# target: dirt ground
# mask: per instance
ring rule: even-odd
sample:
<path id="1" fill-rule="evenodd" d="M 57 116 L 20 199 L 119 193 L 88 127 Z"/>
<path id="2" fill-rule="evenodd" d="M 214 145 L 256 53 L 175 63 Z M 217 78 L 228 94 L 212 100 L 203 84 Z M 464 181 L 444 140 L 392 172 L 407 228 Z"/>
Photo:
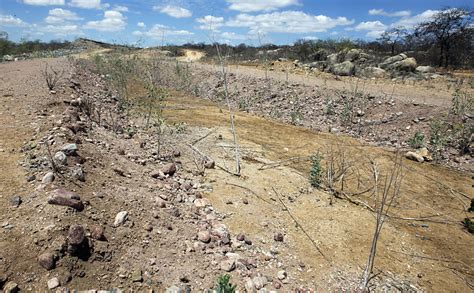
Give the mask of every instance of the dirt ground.
<path id="1" fill-rule="evenodd" d="M 175 92 L 167 99 L 164 113 L 169 132 L 162 139 L 163 150 L 157 155 L 157 140 L 149 131 L 139 130 L 131 139 L 83 119 L 88 125 L 84 133 L 71 133 L 61 121 L 73 98 L 89 96 L 109 108 L 113 101 L 100 77 L 89 73 L 77 75 L 65 59 L 47 59 L 1 64 L 0 137 L 0 277 L 16 283 L 24 291 L 47 291 L 47 281 L 56 276 L 62 287 L 81 290 L 119 288 L 140 291 L 153 287 L 160 293 L 173 285 L 198 291 L 211 288 L 218 276 L 227 272 L 223 268 L 230 259 L 238 258 L 229 274 L 242 292 L 250 280 L 263 276 L 267 281 L 266 290 L 294 291 L 299 288 L 311 288 L 319 292 L 355 289 L 368 256 L 374 225 L 373 213 L 364 207 L 338 199 L 330 206 L 328 193 L 314 189 L 308 183 L 308 156 L 318 151 L 324 154 L 331 147 L 344 150 L 356 168 L 367 175 L 368 157 L 376 160 L 384 171 L 388 170 L 394 156 L 392 152 L 346 136 L 317 132 L 240 112 L 236 116 L 237 133 L 242 152 L 242 177 L 235 177 L 218 168 L 206 170 L 204 175 L 197 174 L 194 162 L 199 155 L 190 148 L 189 143 L 213 159 L 219 167 L 233 169 L 232 137 L 228 125 L 228 112 L 212 102 Z M 375 265 L 374 291 L 472 292 L 474 283 L 472 237 L 462 226 L 473 190 L 472 174 L 434 165 L 403 160 L 405 173 L 401 195 L 382 233 Z M 81 164 L 76 157 L 68 157 L 68 165 L 51 185 L 40 183 L 48 168 L 45 148 L 40 142 L 46 140 L 52 142 L 53 153 L 66 143 L 77 142 Z M 83 225 L 92 246 L 90 257 L 80 259 L 62 250 L 70 225 Z M 76 191 L 87 204 L 81 212 L 47 203 L 48 191 L 60 186 Z M 45 86 L 40 72 L 45 62 L 67 71 L 60 87 L 51 95 Z M 220 231 L 226 226 L 230 234 L 230 244 L 226 244 L 221 236 L 213 235 L 210 243 L 200 243 L 196 235 L 200 231 Z M 47 271 L 38 264 L 37 257 L 46 251 L 57 251 L 59 258 L 54 269 Z M 149 175 L 170 161 L 178 166 L 177 175 L 156 180 Z M 116 213 L 126 210 L 130 219 L 118 228 L 113 225 Z M 103 227 L 108 241 L 95 241 L 90 235 L 96 226 Z M 74 180 L 69 173 L 76 168 L 84 168 L 86 182 Z M 201 195 L 212 205 L 202 208 L 196 205 Z M 69 80 L 71 76 L 80 82 L 81 90 L 73 89 Z M 13 208 L 11 201 L 15 195 L 21 196 L 22 204 Z M 347 193 L 360 191 L 354 182 L 348 182 Z M 276 232 L 285 235 L 282 242 L 273 240 Z M 240 232 L 246 236 L 247 243 L 236 239 Z M 360 196 L 360 200 L 370 202 L 370 197 Z M 285 271 L 285 278 L 279 279 L 280 271 Z M 181 157 L 171 155 L 179 149 Z M 135 126 L 143 122 L 137 118 Z"/>

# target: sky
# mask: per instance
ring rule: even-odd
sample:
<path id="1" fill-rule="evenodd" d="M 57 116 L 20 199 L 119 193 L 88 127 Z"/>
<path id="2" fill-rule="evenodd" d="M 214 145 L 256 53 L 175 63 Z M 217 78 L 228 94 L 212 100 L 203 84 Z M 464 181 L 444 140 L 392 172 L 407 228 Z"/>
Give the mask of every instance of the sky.
<path id="1" fill-rule="evenodd" d="M 212 42 L 216 41 L 234 44 L 245 43 L 251 45 L 257 45 L 265 43 L 290 44 L 299 39 L 339 39 L 343 38 L 373 40 L 392 27 L 403 26 L 409 29 L 414 27 L 417 23 L 428 20 L 440 9 L 447 7 L 461 7 L 472 6 L 472 0 L 127 0 L 0 0 L 0 31 L 7 32 L 10 40 L 73 40 L 79 37 L 83 37 L 105 42 L 145 46 L 155 46 L 165 44 L 180 44 L 188 42 Z"/>

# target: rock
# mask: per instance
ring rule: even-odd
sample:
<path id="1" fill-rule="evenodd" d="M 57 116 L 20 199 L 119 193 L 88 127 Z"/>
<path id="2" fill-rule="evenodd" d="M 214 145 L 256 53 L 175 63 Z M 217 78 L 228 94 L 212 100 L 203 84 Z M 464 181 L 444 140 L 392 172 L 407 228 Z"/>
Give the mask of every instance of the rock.
<path id="1" fill-rule="evenodd" d="M 61 151 L 57 151 L 59 152 L 56 152 L 53 158 L 54 162 L 57 164 L 62 165 L 66 165 L 67 163 L 67 157 L 65 153 Z"/>
<path id="2" fill-rule="evenodd" d="M 198 240 L 204 243 L 209 243 L 211 239 L 211 236 L 209 232 L 207 231 L 199 231 L 198 234 Z"/>
<path id="3" fill-rule="evenodd" d="M 314 61 L 324 61 L 326 60 L 328 56 L 328 52 L 324 49 L 320 49 L 314 53 L 309 55 L 308 58 Z"/>
<path id="4" fill-rule="evenodd" d="M 332 65 L 338 63 L 339 61 L 339 57 L 337 53 L 334 53 L 327 56 L 327 62 Z"/>
<path id="5" fill-rule="evenodd" d="M 345 56 L 344 61 L 348 61 L 352 62 L 358 59 L 361 54 L 361 50 L 357 49 L 352 49 L 348 51 Z"/>
<path id="6" fill-rule="evenodd" d="M 68 240 L 68 244 L 74 246 L 79 246 L 83 243 L 85 239 L 85 235 L 84 228 L 80 225 L 72 225 L 69 230 L 67 240 Z"/>
<path id="7" fill-rule="evenodd" d="M 69 143 L 71 144 L 67 144 L 62 147 L 61 146 L 61 151 L 67 155 L 69 156 L 71 155 L 75 155 L 78 149 L 77 145 L 74 143 Z"/>
<path id="8" fill-rule="evenodd" d="M 381 68 L 375 67 L 370 67 L 367 67 L 361 70 L 360 75 L 367 78 L 382 78 L 386 76 L 387 74 L 385 70 Z"/>
<path id="9" fill-rule="evenodd" d="M 36 180 L 36 176 L 34 175 L 30 175 L 32 176 L 28 176 L 26 180 L 27 182 L 31 182 L 35 180 Z"/>
<path id="10" fill-rule="evenodd" d="M 235 260 L 230 258 L 225 260 L 224 260 L 220 263 L 220 267 L 223 271 L 228 272 L 230 272 L 234 270 L 236 266 L 235 264 Z"/>
<path id="11" fill-rule="evenodd" d="M 426 147 L 424 147 L 420 149 L 417 152 L 419 155 L 423 157 L 424 161 L 428 161 L 428 162 L 433 160 L 433 159 L 432 155 L 431 155 Z"/>
<path id="12" fill-rule="evenodd" d="M 93 226 L 91 230 L 91 236 L 93 239 L 101 241 L 106 240 L 105 233 L 104 229 L 102 227 L 98 226 Z"/>
<path id="13" fill-rule="evenodd" d="M 245 239 L 245 235 L 241 233 L 236 236 L 238 237 L 236 237 L 238 241 L 244 241 Z"/>
<path id="14" fill-rule="evenodd" d="M 11 282 L 7 282 L 3 288 L 3 292 L 6 293 L 16 293 L 20 291 L 17 283 L 10 281 Z"/>
<path id="15" fill-rule="evenodd" d="M 393 56 L 386 59 L 381 63 L 379 65 L 380 68 L 384 69 L 391 65 L 392 64 L 396 62 L 398 62 L 403 60 L 408 57 L 404 54 L 398 54 L 400 55 Z"/>
<path id="16" fill-rule="evenodd" d="M 22 202 L 22 200 L 20 196 L 13 196 L 10 200 L 10 202 L 11 206 L 16 208 L 20 206 Z"/>
<path id="17" fill-rule="evenodd" d="M 51 270 L 55 268 L 56 262 L 55 256 L 54 254 L 49 252 L 46 252 L 38 256 L 38 262 L 40 265 L 41 266 L 47 270 Z"/>
<path id="18" fill-rule="evenodd" d="M 60 283 L 58 278 L 54 277 L 55 278 L 50 279 L 47 283 L 49 290 L 54 289 L 60 286 Z"/>
<path id="19" fill-rule="evenodd" d="M 180 157 L 181 155 L 180 151 L 178 150 L 174 150 L 173 152 L 173 156 L 176 157 Z"/>
<path id="20" fill-rule="evenodd" d="M 141 282 L 143 281 L 142 272 L 140 269 L 136 269 L 134 270 L 133 271 L 131 276 L 132 282 Z"/>
<path id="21" fill-rule="evenodd" d="M 114 226 L 117 227 L 121 225 L 126 221 L 128 216 L 128 212 L 126 211 L 121 211 L 116 215 L 114 223 Z"/>
<path id="22" fill-rule="evenodd" d="M 416 67 L 417 67 L 417 63 L 415 58 L 406 58 L 406 59 L 396 62 L 388 66 L 388 70 L 389 69 L 406 72 L 411 72 L 415 71 Z"/>
<path id="23" fill-rule="evenodd" d="M 203 208 L 211 204 L 209 202 L 207 199 L 201 198 L 197 198 L 199 199 L 195 199 L 194 204 L 197 208 Z"/>
<path id="24" fill-rule="evenodd" d="M 177 169 L 176 170 L 176 165 L 173 163 L 170 163 L 163 165 L 160 170 L 163 174 L 171 176 L 175 173 Z"/>
<path id="25" fill-rule="evenodd" d="M 80 167 L 75 169 L 74 169 L 72 173 L 72 177 L 82 182 L 85 182 L 85 174 L 82 168 Z"/>
<path id="26" fill-rule="evenodd" d="M 405 156 L 407 159 L 420 162 L 420 163 L 424 161 L 424 160 L 423 156 L 422 156 L 417 153 L 409 151 L 409 152 L 406 153 Z"/>
<path id="27" fill-rule="evenodd" d="M 215 163 L 214 160 L 207 158 L 205 162 L 204 163 L 204 167 L 207 169 L 213 169 L 215 167 Z"/>
<path id="28" fill-rule="evenodd" d="M 430 66 L 419 66 L 417 67 L 416 67 L 415 71 L 419 73 L 433 73 L 435 72 L 435 68 L 434 68 Z"/>
<path id="29" fill-rule="evenodd" d="M 60 188 L 50 192 L 50 196 L 48 200 L 49 205 L 50 204 L 56 205 L 67 206 L 73 208 L 81 212 L 84 208 L 84 204 L 80 201 L 80 196 L 73 192 L 65 190 L 65 189 Z"/>
<path id="30" fill-rule="evenodd" d="M 174 285 L 172 286 L 167 288 L 165 292 L 166 293 L 184 293 L 184 290 L 179 287 L 178 287 Z"/>
<path id="31" fill-rule="evenodd" d="M 287 278 L 287 272 L 283 270 L 281 270 L 277 273 L 277 277 L 279 280 L 283 280 Z"/>
<path id="32" fill-rule="evenodd" d="M 274 240 L 278 242 L 282 242 L 284 239 L 284 235 L 282 233 L 278 232 L 279 233 L 275 233 L 274 236 Z"/>
<path id="33" fill-rule="evenodd" d="M 263 288 L 267 285 L 268 281 L 266 277 L 262 276 L 257 276 L 253 278 L 252 281 L 254 285 L 255 289 L 259 290 Z"/>
<path id="34" fill-rule="evenodd" d="M 44 184 L 48 184 L 53 182 L 55 178 L 54 172 L 49 172 L 45 174 L 42 179 L 42 183 Z"/>
<path id="35" fill-rule="evenodd" d="M 343 61 L 345 62 L 334 64 L 331 69 L 331 70 L 333 74 L 341 76 L 351 76 L 354 74 L 355 70 L 355 66 L 352 62 L 348 61 Z"/>

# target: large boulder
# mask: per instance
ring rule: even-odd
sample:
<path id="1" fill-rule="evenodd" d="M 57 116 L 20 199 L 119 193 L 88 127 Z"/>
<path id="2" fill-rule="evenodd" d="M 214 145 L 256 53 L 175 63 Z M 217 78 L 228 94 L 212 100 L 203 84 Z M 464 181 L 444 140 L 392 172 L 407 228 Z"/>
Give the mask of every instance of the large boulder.
<path id="1" fill-rule="evenodd" d="M 385 70 L 377 67 L 373 67 L 371 66 L 369 67 L 364 68 L 359 72 L 360 76 L 368 78 L 382 78 L 386 76 L 387 74 Z"/>
<path id="2" fill-rule="evenodd" d="M 324 61 L 326 60 L 328 56 L 328 52 L 324 49 L 320 49 L 314 53 L 310 55 L 309 54 L 309 59 L 315 61 Z"/>
<path id="3" fill-rule="evenodd" d="M 387 68 L 388 67 L 394 63 L 397 62 L 401 61 L 407 58 L 407 55 L 406 55 L 402 53 L 401 54 L 394 56 L 386 58 L 383 62 L 379 64 L 379 67 L 383 69 Z"/>
<path id="4" fill-rule="evenodd" d="M 348 61 L 344 61 L 344 62 L 336 64 L 333 65 L 331 69 L 332 73 L 336 75 L 345 76 L 350 76 L 354 75 L 355 70 L 355 66 L 352 62 Z"/>
<path id="5" fill-rule="evenodd" d="M 416 67 L 415 71 L 418 73 L 434 73 L 435 71 L 435 69 L 433 67 L 429 66 L 419 66 L 417 67 Z"/>
<path id="6" fill-rule="evenodd" d="M 388 69 L 399 71 L 408 72 L 414 72 L 417 67 L 417 64 L 416 59 L 411 57 L 412 58 L 407 58 L 400 61 L 394 63 L 389 66 Z"/>
<path id="7" fill-rule="evenodd" d="M 328 62 L 326 61 L 318 61 L 310 63 L 309 62 L 308 67 L 311 69 L 317 69 L 322 71 L 326 69 L 328 66 Z"/>
<path id="8" fill-rule="evenodd" d="M 360 55 L 361 55 L 362 51 L 358 49 L 351 49 L 345 54 L 344 61 L 348 61 L 352 62 L 358 59 L 359 59 Z"/>
<path id="9" fill-rule="evenodd" d="M 339 62 L 339 55 L 336 53 L 334 53 L 327 56 L 327 62 L 330 64 L 335 64 Z"/>

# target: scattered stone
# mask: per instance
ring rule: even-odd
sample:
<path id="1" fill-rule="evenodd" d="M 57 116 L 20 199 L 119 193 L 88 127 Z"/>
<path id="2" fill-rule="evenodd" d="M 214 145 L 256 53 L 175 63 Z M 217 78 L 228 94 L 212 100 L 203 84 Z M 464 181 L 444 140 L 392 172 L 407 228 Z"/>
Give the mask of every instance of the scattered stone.
<path id="1" fill-rule="evenodd" d="M 198 240 L 204 243 L 209 243 L 211 239 L 211 236 L 209 232 L 207 231 L 199 231 L 198 234 Z"/>
<path id="2" fill-rule="evenodd" d="M 51 279 L 47 282 L 48 287 L 50 290 L 59 287 L 60 283 L 58 278 L 55 277 Z"/>
<path id="3" fill-rule="evenodd" d="M 241 233 L 236 236 L 238 237 L 236 237 L 238 241 L 244 241 L 245 239 L 245 235 Z"/>
<path id="4" fill-rule="evenodd" d="M 20 291 L 17 283 L 10 281 L 11 282 L 7 282 L 3 288 L 3 292 L 6 293 L 16 293 Z"/>
<path id="5" fill-rule="evenodd" d="M 27 182 L 31 182 L 35 180 L 36 180 L 36 176 L 34 175 L 30 175 L 32 176 L 28 176 L 26 180 Z"/>
<path id="6" fill-rule="evenodd" d="M 85 174 L 82 168 L 80 167 L 73 170 L 72 175 L 73 178 L 82 182 L 85 182 Z"/>
<path id="7" fill-rule="evenodd" d="M 65 153 L 61 151 L 57 151 L 59 152 L 56 152 L 53 158 L 54 162 L 60 165 L 66 165 L 67 163 L 67 157 Z"/>
<path id="8" fill-rule="evenodd" d="M 128 212 L 126 211 L 121 211 L 116 215 L 114 223 L 114 226 L 117 227 L 121 225 L 126 221 L 128 216 Z"/>
<path id="9" fill-rule="evenodd" d="M 177 169 L 176 170 L 176 165 L 173 163 L 170 163 L 163 165 L 160 170 L 163 174 L 171 176 L 175 173 Z"/>
<path id="10" fill-rule="evenodd" d="M 424 160 L 423 156 L 422 156 L 417 153 L 409 151 L 409 152 L 406 153 L 405 156 L 407 159 L 420 162 L 420 163 L 424 161 Z"/>
<path id="11" fill-rule="evenodd" d="M 249 239 L 246 235 L 244 239 L 245 244 L 250 245 L 252 245 L 252 241 L 253 240 Z"/>
<path id="12" fill-rule="evenodd" d="M 275 233 L 274 236 L 274 240 L 278 242 L 282 242 L 284 239 L 284 235 L 282 233 L 278 232 L 279 233 Z"/>
<path id="13" fill-rule="evenodd" d="M 174 150 L 173 152 L 173 156 L 176 157 L 180 157 L 181 155 L 180 151 L 178 150 Z"/>
<path id="14" fill-rule="evenodd" d="M 67 144 L 62 147 L 61 150 L 63 153 L 69 156 L 74 155 L 76 155 L 76 153 L 78 149 L 77 145 L 74 143 L 69 143 L 71 144 Z"/>
<path id="15" fill-rule="evenodd" d="M 143 281 L 142 272 L 140 269 L 135 269 L 132 273 L 131 280 L 132 278 L 132 282 L 141 282 Z"/>
<path id="16" fill-rule="evenodd" d="M 252 281 L 254 285 L 255 289 L 259 290 L 263 288 L 267 285 L 268 281 L 266 277 L 262 276 L 257 276 L 253 278 Z"/>
<path id="17" fill-rule="evenodd" d="M 105 234 L 104 234 L 105 232 L 103 228 L 99 226 L 93 226 L 91 230 L 91 236 L 93 239 L 101 241 L 106 240 Z"/>
<path id="18" fill-rule="evenodd" d="M 50 204 L 56 205 L 67 206 L 73 208 L 81 212 L 84 208 L 84 204 L 80 201 L 80 197 L 76 193 L 60 188 L 50 192 L 50 196 L 48 200 L 49 205 Z"/>
<path id="19" fill-rule="evenodd" d="M 277 273 L 277 277 L 279 280 L 283 280 L 287 278 L 287 272 L 283 270 L 281 270 Z"/>
<path id="20" fill-rule="evenodd" d="M 198 208 L 203 208 L 209 205 L 210 205 L 208 200 L 203 198 L 199 198 L 194 201 L 194 205 Z"/>
<path id="21" fill-rule="evenodd" d="M 166 293 L 184 293 L 184 290 L 179 287 L 178 287 L 174 285 L 172 286 L 167 288 L 165 292 Z"/>
<path id="22" fill-rule="evenodd" d="M 424 161 L 428 161 L 428 162 L 433 160 L 433 158 L 432 156 L 426 147 L 424 147 L 420 149 L 417 152 L 419 155 L 423 157 Z"/>
<path id="23" fill-rule="evenodd" d="M 153 231 L 153 225 L 151 223 L 147 223 L 144 225 L 144 229 L 149 232 Z"/>
<path id="24" fill-rule="evenodd" d="M 242 200 L 243 204 L 247 205 L 249 203 L 247 199 L 244 199 Z"/>
<path id="25" fill-rule="evenodd" d="M 236 260 L 228 258 L 230 259 L 223 260 L 220 264 L 220 267 L 223 271 L 228 272 L 230 272 L 234 270 L 236 266 L 235 263 L 235 261 Z"/>
<path id="26" fill-rule="evenodd" d="M 47 270 L 51 270 L 55 268 L 56 263 L 54 254 L 49 252 L 46 252 L 38 256 L 38 262 L 41 266 Z"/>
<path id="27" fill-rule="evenodd" d="M 433 67 L 429 66 L 419 66 L 417 67 L 416 67 L 415 71 L 419 73 L 434 73 L 435 71 L 435 69 Z"/>
<path id="28" fill-rule="evenodd" d="M 204 167 L 207 169 L 214 169 L 215 167 L 215 161 L 211 159 L 207 158 L 205 162 L 204 163 Z"/>
<path id="29" fill-rule="evenodd" d="M 48 184 L 53 182 L 55 178 L 54 172 L 49 172 L 47 173 L 46 173 L 42 179 L 42 183 L 44 184 Z"/>
<path id="30" fill-rule="evenodd" d="M 85 239 L 85 235 L 84 228 L 80 225 L 72 225 L 69 230 L 68 237 L 68 244 L 73 246 L 77 246 L 81 245 L 84 241 Z"/>
<path id="31" fill-rule="evenodd" d="M 11 206 L 16 208 L 20 206 L 22 202 L 22 200 L 20 196 L 13 196 L 10 200 L 10 202 Z"/>

